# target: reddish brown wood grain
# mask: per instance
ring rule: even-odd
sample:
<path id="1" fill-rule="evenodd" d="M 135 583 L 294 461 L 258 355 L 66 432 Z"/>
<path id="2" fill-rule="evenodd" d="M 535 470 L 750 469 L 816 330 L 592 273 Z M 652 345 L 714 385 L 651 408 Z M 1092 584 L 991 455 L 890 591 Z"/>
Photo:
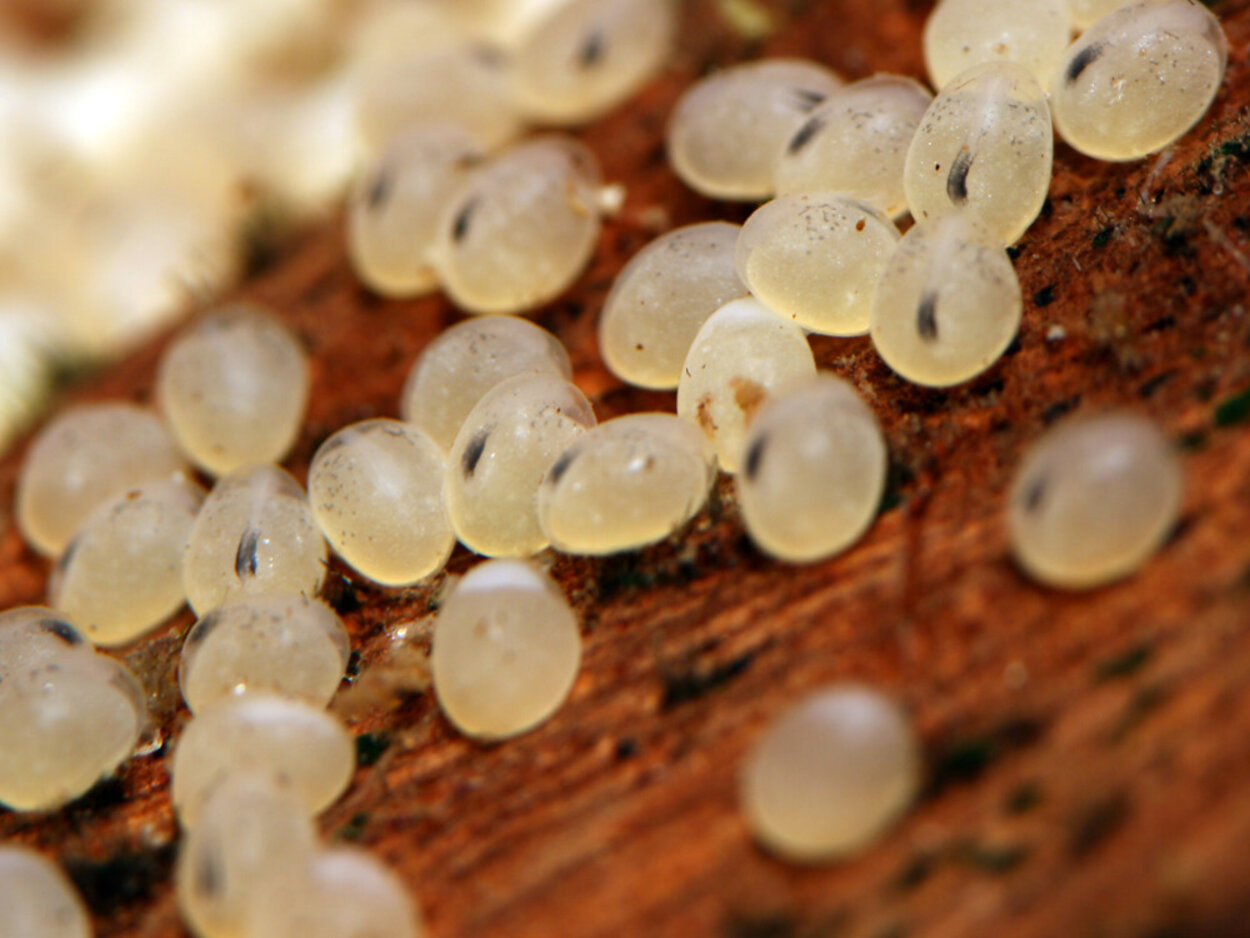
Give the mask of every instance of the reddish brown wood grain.
<path id="1" fill-rule="evenodd" d="M 1250 421 L 1245 420 L 1250 386 L 1250 118 L 1250 1 L 1215 3 L 1230 37 L 1229 77 L 1207 119 L 1166 154 L 1128 165 L 1097 164 L 1060 145 L 1048 208 L 1017 248 L 1026 309 L 1019 342 L 997 367 L 964 387 L 936 393 L 897 381 L 862 340 L 815 339 L 818 362 L 857 383 L 884 423 L 895 463 L 891 502 L 863 542 L 833 561 L 797 568 L 764 560 L 744 539 L 728 479 L 710 509 L 680 536 L 644 552 L 602 560 L 545 556 L 585 620 L 586 662 L 569 703 L 540 730 L 496 747 L 458 738 L 425 694 L 383 695 L 352 725 L 377 761 L 360 769 L 348 794 L 322 817 L 326 836 L 363 842 L 397 868 L 421 901 L 434 936 L 966 936 L 1243 936 L 1250 897 Z M 920 75 L 919 31 L 928 5 L 889 0 L 772 3 L 781 28 L 758 47 L 736 37 L 709 0 L 690 3 L 682 48 L 671 69 L 632 102 L 582 134 L 629 196 L 576 288 L 536 317 L 570 345 L 578 379 L 603 416 L 673 405 L 672 395 L 625 389 L 597 361 L 594 321 L 613 276 L 633 252 L 663 228 L 705 218 L 742 219 L 747 209 L 700 199 L 674 178 L 663 160 L 663 120 L 680 91 L 705 68 L 758 53 L 811 55 L 855 78 L 882 69 Z M 736 810 L 736 766 L 765 721 L 809 688 L 840 678 L 870 682 L 898 694 L 914 715 L 926 749 L 929 781 L 918 807 L 881 844 L 851 862 L 804 870 L 770 859 L 751 844 Z M 1060 594 L 1027 582 L 1009 561 L 1002 524 L 1004 491 L 1023 447 L 1059 416 L 1117 406 L 1148 412 L 1185 445 L 1188 487 L 1184 518 L 1162 554 L 1126 583 L 1084 594 Z M 299 328 L 313 356 L 315 388 L 307 425 L 289 465 L 301 477 L 317 444 L 344 422 L 394 412 L 403 377 L 422 345 L 457 315 L 443 298 L 383 302 L 354 283 L 336 219 L 301 238 L 238 293 L 271 304 Z M 168 881 L 175 827 L 167 794 L 168 745 L 130 763 L 116 782 L 46 819 L 0 813 L 0 837 L 34 845 L 69 862 L 92 893 L 100 936 L 181 934 Z M 440 584 L 417 590 L 373 589 L 336 564 L 328 590 L 360 648 L 362 676 L 385 667 L 393 634 L 408 624 L 420 648 Z M 171 679 L 187 616 L 125 655 L 145 675 L 163 740 L 173 742 L 186 718 Z M 46 571 L 6 521 L 0 540 L 0 605 L 41 599 Z M 160 339 L 72 395 L 148 400 Z M 0 465 L 0 503 L 8 508 L 20 451 Z M 475 562 L 458 550 L 453 573 Z"/>

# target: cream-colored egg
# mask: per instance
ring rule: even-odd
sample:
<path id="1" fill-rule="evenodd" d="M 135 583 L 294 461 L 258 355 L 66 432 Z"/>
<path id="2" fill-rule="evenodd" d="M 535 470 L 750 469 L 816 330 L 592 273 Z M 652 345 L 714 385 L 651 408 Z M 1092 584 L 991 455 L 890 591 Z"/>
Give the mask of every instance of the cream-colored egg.
<path id="1" fill-rule="evenodd" d="M 1183 492 L 1183 469 L 1167 438 L 1151 420 L 1133 413 L 1115 412 L 1100 416 L 1067 420 L 1045 433 L 1022 458 L 1011 487 L 1008 504 L 1008 524 L 1012 549 L 1019 564 L 1029 575 L 1048 585 L 1069 589 L 1093 588 L 1132 574 L 1160 548 L 1179 516 Z"/>
<path id="2" fill-rule="evenodd" d="M 549 718 L 567 697 L 577 675 L 581 656 L 581 640 L 577 621 L 566 599 L 549 579 L 526 561 L 494 560 L 480 564 L 465 575 L 440 609 L 433 631 L 431 659 L 435 692 L 443 712 L 464 734 L 484 739 L 500 739 L 527 732 Z"/>
<path id="3" fill-rule="evenodd" d="M 731 301 L 711 316 L 697 334 L 685 362 L 677 396 L 677 414 L 694 422 L 711 441 L 722 469 L 736 473 L 740 467 L 747 426 L 762 404 L 782 385 L 815 374 L 814 357 L 803 330 L 789 319 L 782 318 L 752 298 Z"/>
<path id="4" fill-rule="evenodd" d="M 0 846 L 0 934 L 8 938 L 90 938 L 94 931 L 82 900 L 61 868 L 33 849 L 16 845 Z"/>
<path id="5" fill-rule="evenodd" d="M 567 446 L 597 422 L 590 403 L 577 387 L 552 375 L 530 374 L 508 379 L 487 392 L 469 414 L 455 439 L 448 462 L 446 495 L 449 515 L 458 538 L 470 549 L 488 556 L 529 556 L 549 543 L 538 521 L 536 499 L 541 480 Z"/>
<path id="6" fill-rule="evenodd" d="M 377 418 L 349 425 L 331 436 L 318 450 L 309 469 L 309 498 L 314 518 L 336 552 L 363 576 L 382 585 L 395 586 L 413 584 L 443 568 L 454 546 L 455 536 L 443 502 L 447 459 L 441 447 L 421 429 L 397 420 Z"/>
<path id="7" fill-rule="evenodd" d="M 895 702 L 874 689 L 845 683 L 815 692 L 781 714 L 765 731 L 744 762 L 741 778 L 742 809 L 752 834 L 765 848 L 790 861 L 808 863 L 844 857 L 869 847 L 912 805 L 920 782 L 920 753 L 910 720 Z"/>
<path id="8" fill-rule="evenodd" d="M 620 378 L 636 386 L 659 389 L 674 389 L 680 380 L 681 368 L 697 330 L 716 309 L 748 292 L 732 261 L 741 226 L 724 222 L 702 222 L 675 229 L 644 246 L 619 273 L 601 311 L 598 330 L 599 347 L 605 365 Z"/>

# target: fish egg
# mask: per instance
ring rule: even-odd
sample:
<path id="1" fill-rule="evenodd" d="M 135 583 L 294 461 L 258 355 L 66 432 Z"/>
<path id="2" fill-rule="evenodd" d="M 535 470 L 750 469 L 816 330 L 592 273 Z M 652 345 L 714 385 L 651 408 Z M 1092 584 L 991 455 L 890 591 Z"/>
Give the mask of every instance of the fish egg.
<path id="1" fill-rule="evenodd" d="M 1067 0 L 1067 10 L 1071 25 L 1078 30 L 1084 30 L 1116 9 L 1135 1 L 1133 0 Z"/>
<path id="2" fill-rule="evenodd" d="M 669 232 L 646 245 L 620 271 L 604 304 L 598 327 L 599 346 L 605 365 L 622 380 L 637 386 L 658 389 L 674 389 L 679 382 L 682 363 L 699 328 L 716 309 L 748 293 L 735 268 L 733 256 L 740 229 L 739 225 L 718 221 L 688 225 Z"/>
<path id="3" fill-rule="evenodd" d="M 902 240 L 880 279 L 873 308 L 871 334 L 875 348 L 891 369 L 910 382 L 933 387 L 945 387 L 966 381 L 989 368 L 999 359 L 1018 332 L 1023 304 L 1018 279 L 1006 251 L 971 218 L 958 213 L 915 225 Z"/>
<path id="4" fill-rule="evenodd" d="M 34 667 L 13 674 L 0 685 L 0 803 L 18 811 L 45 811 L 55 809 L 83 794 L 130 756 L 147 722 L 143 691 L 131 672 L 122 664 L 101 654 L 67 654 L 40 662 Z"/>
<path id="5" fill-rule="evenodd" d="M 486 42 L 463 42 L 439 43 L 377 55 L 359 64 L 351 78 L 357 131 L 367 150 L 379 153 L 393 137 L 424 124 L 458 123 L 488 148 L 498 147 L 518 137 L 523 123 L 509 92 L 510 59 L 504 51 Z"/>
<path id="6" fill-rule="evenodd" d="M 317 848 L 315 832 L 302 800 L 287 787 L 263 775 L 240 774 L 228 776 L 205 800 L 196 827 L 187 832 L 180 844 L 175 871 L 175 892 L 180 914 L 199 938 L 237 938 L 242 935 L 248 909 L 267 888 L 276 870 L 307 864 Z"/>
<path id="7" fill-rule="evenodd" d="M 1227 57 L 1227 41 L 1219 20 L 1197 0 L 1141 0 L 1116 9 L 1090 27 L 1067 50 L 1054 71 L 1050 87 L 1055 126 L 1062 138 L 1082 153 L 1102 160 L 1133 160 L 1166 147 L 1187 132 L 1204 116 L 1223 81 Z"/>
<path id="8" fill-rule="evenodd" d="M 495 560 L 481 563 L 466 574 L 440 609 L 433 630 L 431 659 L 434 687 L 440 707 L 451 722 L 466 735 L 487 740 L 508 738 L 529 731 L 550 717 L 570 693 L 580 665 L 581 641 L 578 623 L 566 599 L 550 579 L 527 562 L 515 560 Z"/>
<path id="9" fill-rule="evenodd" d="M 247 926 L 241 938 L 421 938 L 425 933 L 419 914 L 402 880 L 372 854 L 356 847 L 335 847 L 317 852 L 304 863 L 281 869 L 257 895 L 248 910 Z"/>
<path id="10" fill-rule="evenodd" d="M 627 99 L 661 68 L 672 44 L 676 26 L 676 8 L 672 0 L 572 0 L 555 8 L 529 29 L 519 43 L 514 59 L 513 92 L 519 108 L 526 116 L 543 123 L 573 124 L 591 121 Z"/>
<path id="11" fill-rule="evenodd" d="M 794 562 L 810 562 L 841 552 L 859 539 L 875 519 L 884 490 L 887 470 L 887 448 L 877 419 L 850 384 L 827 373 L 820 373 L 790 386 L 764 404 L 747 432 L 741 470 L 735 480 L 746 531 L 758 548 L 779 559 Z"/>
<path id="12" fill-rule="evenodd" d="M 366 285 L 378 293 L 393 297 L 413 296 L 438 288 L 438 277 L 429 257 L 447 194 L 469 167 L 481 158 L 482 149 L 469 132 L 454 124 L 418 126 L 394 138 L 372 167 L 359 179 L 348 201 L 346 247 L 355 272 Z"/>
<path id="13" fill-rule="evenodd" d="M 445 450 L 450 449 L 465 418 L 485 393 L 505 379 L 529 372 L 543 373 L 569 380 L 573 374 L 568 354 L 556 336 L 527 320 L 506 316 L 467 319 L 443 331 L 423 350 L 409 374 L 401 396 L 400 412 L 403 419 L 420 427 Z"/>
<path id="14" fill-rule="evenodd" d="M 328 552 L 302 488 L 286 471 L 275 465 L 261 464 L 242 467 L 219 480 L 204 502 L 190 533 L 183 563 L 183 581 L 189 605 L 199 615 L 239 595 L 275 592 L 316 594 L 324 578 Z"/>
<path id="15" fill-rule="evenodd" d="M 956 76 L 970 67 L 988 62 L 1013 61 L 1028 69 L 1038 83 L 1044 86 L 1071 39 L 1071 31 L 1065 0 L 940 0 L 926 21 L 923 38 L 924 56 L 928 73 L 934 87 L 941 89 Z"/>
<path id="16" fill-rule="evenodd" d="M 339 797 L 349 783 L 355 767 L 355 741 L 337 718 L 310 703 L 261 691 L 250 691 L 218 699 L 199 712 L 186 726 L 174 750 L 172 766 L 172 802 L 185 828 L 194 828 L 207 798 L 231 776 L 243 772 L 260 774 L 290 786 L 309 814 L 318 813 Z"/>
<path id="17" fill-rule="evenodd" d="M 790 320 L 781 318 L 752 297 L 731 301 L 711 316 L 701 327 L 686 358 L 677 395 L 677 414 L 695 423 L 711 441 L 721 468 L 730 473 L 738 471 L 748 423 L 771 393 L 783 384 L 815 373 L 815 360 L 803 330 Z"/>
<path id="18" fill-rule="evenodd" d="M 530 374 L 507 379 L 485 394 L 467 417 L 454 442 L 448 462 L 446 492 L 448 513 L 459 540 L 472 550 L 488 556 L 529 556 L 548 544 L 537 517 L 536 497 L 544 475 L 570 443 L 597 423 L 591 406 L 583 393 L 571 383 L 552 375 Z"/>
<path id="19" fill-rule="evenodd" d="M 817 691 L 785 711 L 764 731 L 745 761 L 740 780 L 741 803 L 749 830 L 764 847 L 787 860 L 806 863 L 843 857 L 863 849 L 881 836 L 912 805 L 919 788 L 921 759 L 915 735 L 907 716 L 894 701 L 872 688 L 845 683 Z"/>
<path id="20" fill-rule="evenodd" d="M 444 506 L 446 455 L 437 443 L 420 429 L 397 420 L 379 418 L 355 423 L 336 432 L 317 450 L 309 470 L 309 500 L 317 523 L 336 552 L 364 577 L 383 585 L 393 586 L 413 584 L 443 568 L 456 540 Z"/>
<path id="21" fill-rule="evenodd" d="M 186 480 L 173 479 L 142 484 L 89 516 L 60 559 L 50 579 L 49 592 L 52 603 L 82 625 L 87 636 L 94 644 L 113 647 L 130 643 L 167 620 L 182 606 L 185 599 L 182 572 L 182 561 L 196 516 L 204 497 L 202 489 Z"/>
<path id="22" fill-rule="evenodd" d="M 16 673 L 33 668 L 66 655 L 94 655 L 93 648 L 85 639 L 80 628 L 66 618 L 62 613 L 43 606 L 23 606 L 0 612 L 0 684 Z"/>
<path id="23" fill-rule="evenodd" d="M 598 200 L 600 177 L 596 156 L 582 144 L 570 137 L 549 136 L 532 139 L 503 151 L 467 173 L 462 183 L 450 196 L 439 223 L 433 257 L 446 292 L 457 305 L 472 313 L 514 313 L 533 309 L 563 293 L 585 269 L 593 253 L 600 228 Z"/>
<path id="24" fill-rule="evenodd" d="M 1063 422 L 1044 434 L 1024 456 L 1016 472 L 1008 499 L 1008 523 L 1011 546 L 1018 563 L 1028 574 L 1051 587 L 1081 589 L 1099 586 L 1130 575 L 1158 550 L 1177 521 L 1183 497 L 1183 469 L 1168 440 L 1151 420 L 1135 414 L 1119 412 Z"/>
<path id="25" fill-rule="evenodd" d="M 168 477 L 187 467 L 164 423 L 155 413 L 128 403 L 104 403 L 72 406 L 51 421 L 35 438 L 22 464 L 15 495 L 15 516 L 22 535 L 33 548 L 48 556 L 59 556 L 88 515 L 100 506 L 142 482 Z"/>
<path id="26" fill-rule="evenodd" d="M 242 304 L 228 306 L 197 321 L 175 339 L 162 356 L 156 382 L 156 397 L 181 447 L 200 468 L 212 475 L 222 475 L 248 463 L 279 461 L 288 453 L 300 430 L 309 391 L 309 375 L 306 355 L 296 336 L 277 318 L 257 306 Z"/>
<path id="27" fill-rule="evenodd" d="M 774 169 L 775 188 L 778 196 L 806 192 L 837 192 L 867 202 L 889 217 L 897 217 L 908 211 L 902 179 L 907 151 L 921 119 L 932 100 L 932 94 L 915 80 L 898 75 L 880 74 L 847 85 L 835 91 L 812 111 L 784 147 Z"/>
<path id="28" fill-rule="evenodd" d="M 842 84 L 832 71 L 816 63 L 797 59 L 774 58 L 745 63 L 720 70 L 692 85 L 676 103 L 667 128 L 668 159 L 677 175 L 695 191 L 713 198 L 752 201 L 767 198 L 774 190 L 774 168 L 780 153 L 807 119 L 811 112 Z"/>
<path id="29" fill-rule="evenodd" d="M 93 931 L 85 906 L 68 878 L 60 867 L 32 849 L 15 845 L 0 845 L 0 934 L 8 938 L 90 938 Z"/>
<path id="30" fill-rule="evenodd" d="M 573 554 L 605 554 L 633 549 L 664 539 L 690 520 L 703 506 L 715 476 L 715 460 L 706 437 L 690 422 L 668 413 L 643 413 L 624 416 L 602 423 L 578 437 L 548 470 L 538 493 L 538 518 L 553 547 Z"/>
<path id="31" fill-rule="evenodd" d="M 221 698 L 247 690 L 269 691 L 321 706 L 328 704 L 343 676 L 350 653 L 349 637 L 335 612 L 323 602 L 296 595 L 274 594 L 242 598 L 225 604 L 207 613 L 189 630 L 183 645 L 178 677 L 182 694 L 192 712 L 197 712 Z"/>
<path id="32" fill-rule="evenodd" d="M 867 203 L 835 193 L 813 193 L 782 196 L 761 206 L 745 221 L 735 249 L 735 263 L 742 280 L 750 287 L 752 295 L 779 316 L 788 317 L 810 332 L 847 337 L 867 332 L 877 281 L 901 235 L 890 220 Z"/>
<path id="33" fill-rule="evenodd" d="M 1026 68 L 1010 61 L 981 64 L 961 73 L 942 89 L 928 109 L 910 145 L 905 165 L 904 184 L 909 208 L 917 221 L 940 217 L 962 209 L 976 215 L 1004 246 L 1019 239 L 1038 215 L 1047 195 L 1052 174 L 1053 140 L 1050 112 L 1043 90 Z"/>

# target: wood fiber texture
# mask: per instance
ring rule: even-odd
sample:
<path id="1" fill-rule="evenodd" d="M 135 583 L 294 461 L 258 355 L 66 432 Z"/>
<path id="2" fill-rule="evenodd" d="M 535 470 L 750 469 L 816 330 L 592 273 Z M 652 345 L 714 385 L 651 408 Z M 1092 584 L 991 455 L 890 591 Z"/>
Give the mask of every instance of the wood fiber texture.
<path id="1" fill-rule="evenodd" d="M 965 386 L 936 393 L 895 379 L 864 340 L 814 339 L 818 364 L 854 381 L 881 419 L 892 451 L 892 484 L 880 518 L 860 544 L 831 561 L 796 568 L 766 560 L 746 540 L 727 478 L 710 508 L 670 542 L 608 560 L 544 556 L 584 620 L 585 663 L 568 704 L 535 733 L 488 747 L 458 737 L 420 686 L 420 656 L 393 652 L 397 631 L 421 649 L 443 580 L 413 591 L 375 589 L 335 561 L 326 588 L 360 651 L 350 703 L 362 759 L 351 789 L 320 821 L 327 838 L 363 844 L 396 868 L 421 902 L 433 936 L 723 936 L 727 938 L 952 938 L 958 936 L 1145 938 L 1246 935 L 1250 903 L 1250 317 L 1250 0 L 1214 2 L 1230 39 L 1229 77 L 1205 120 L 1166 153 L 1132 164 L 1095 163 L 1058 144 L 1050 200 L 1015 252 L 1026 303 L 1020 337 L 997 367 Z M 749 209 L 698 198 L 674 177 L 664 161 L 663 122 L 681 90 L 711 67 L 766 53 L 812 56 L 853 78 L 888 70 L 921 76 L 920 29 L 930 4 L 890 0 L 771 3 L 776 31 L 762 42 L 743 39 L 712 0 L 688 4 L 681 47 L 670 68 L 634 100 L 580 133 L 628 193 L 623 212 L 606 224 L 592 266 L 569 293 L 534 317 L 568 343 L 579 382 L 604 418 L 641 409 L 674 409 L 673 395 L 626 388 L 602 368 L 595 347 L 595 320 L 616 271 L 650 238 L 672 226 L 709 218 L 743 219 Z M 878 845 L 850 862 L 805 869 L 771 859 L 751 843 L 736 806 L 736 772 L 746 750 L 768 720 L 806 691 L 836 679 L 868 682 L 899 696 L 913 716 L 925 748 L 927 781 L 918 806 Z M 1065 595 L 1028 582 L 1010 562 L 1004 530 L 1004 493 L 1023 448 L 1062 415 L 1126 406 L 1155 417 L 1184 449 L 1188 488 L 1182 521 L 1162 552 L 1126 583 Z M 30 844 L 65 861 L 91 901 L 100 938 L 180 936 L 170 877 L 176 833 L 167 787 L 170 751 L 188 717 L 173 682 L 180 639 L 192 621 L 185 612 L 168 628 L 123 654 L 148 684 L 158 727 L 152 749 L 67 809 L 42 818 L 0 812 L 0 839 Z M 374 298 L 352 278 L 337 217 L 299 238 L 236 292 L 274 307 L 298 329 L 313 357 L 314 390 L 305 429 L 288 464 L 302 481 L 316 446 L 343 423 L 396 412 L 399 389 L 418 350 L 458 315 L 441 295 L 409 303 Z M 0 607 L 41 600 L 48 566 L 24 546 L 7 516 L 21 451 L 0 465 Z M 149 400 L 163 337 L 68 396 Z M 461 573 L 476 561 L 459 547 L 448 570 Z"/>

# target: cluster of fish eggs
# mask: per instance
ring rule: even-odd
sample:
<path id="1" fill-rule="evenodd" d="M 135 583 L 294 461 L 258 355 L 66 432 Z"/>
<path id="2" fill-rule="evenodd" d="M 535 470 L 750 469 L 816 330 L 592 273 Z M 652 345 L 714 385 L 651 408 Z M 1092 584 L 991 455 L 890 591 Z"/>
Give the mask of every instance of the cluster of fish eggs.
<path id="1" fill-rule="evenodd" d="M 77 636 L 108 647 L 133 643 L 187 601 L 200 618 L 186 637 L 178 680 L 193 716 L 173 753 L 173 802 L 185 829 L 176 887 L 184 917 L 199 936 L 341 935 L 369 921 L 393 935 L 416 934 L 420 922 L 396 878 L 364 854 L 318 845 L 311 818 L 345 790 L 355 762 L 350 734 L 325 708 L 347 666 L 348 636 L 334 612 L 317 598 L 330 548 L 363 577 L 391 587 L 422 582 L 443 568 L 456 541 L 491 559 L 472 568 L 442 603 L 432 634 L 433 690 L 446 717 L 468 736 L 493 741 L 527 731 L 551 716 L 571 691 L 582 658 L 578 620 L 556 584 L 527 558 L 546 548 L 590 556 L 630 550 L 670 537 L 700 512 L 720 468 L 732 475 L 744 526 L 760 549 L 786 562 L 810 562 L 847 549 L 871 526 L 884 490 L 888 448 L 874 412 L 850 383 L 817 368 L 807 334 L 870 335 L 883 360 L 904 379 L 934 387 L 962 383 L 990 367 L 1015 336 L 1021 317 L 1020 289 L 1006 249 L 1036 218 L 1049 185 L 1054 122 L 1072 146 L 1103 158 L 1134 159 L 1167 145 L 1201 117 L 1221 82 L 1225 49 L 1218 21 L 1193 0 L 1137 0 L 1104 15 L 1069 45 L 1078 14 L 1059 3 L 1012 4 L 1011 41 L 975 42 L 982 4 L 941 0 L 926 29 L 926 54 L 937 96 L 910 79 L 882 75 L 847 85 L 818 63 L 773 59 L 721 71 L 696 84 L 675 107 L 667 133 L 671 166 L 694 189 L 722 200 L 767 201 L 741 226 L 716 221 L 679 228 L 650 243 L 620 272 L 599 318 L 602 359 L 626 383 L 677 392 L 676 413 L 633 414 L 599 423 L 556 336 L 515 315 L 472 316 L 445 331 L 418 357 L 402 393 L 398 419 L 374 418 L 340 429 L 313 456 L 306 491 L 279 465 L 299 432 L 309 389 L 309 369 L 297 337 L 264 309 L 235 305 L 200 319 L 167 349 L 156 384 L 159 414 L 128 404 L 89 405 L 63 412 L 30 447 L 15 510 L 28 543 L 57 560 L 48 610 L 16 610 L 0 623 L 0 643 L 24 649 L 11 660 L 56 694 L 58 672 L 93 676 L 71 683 L 101 723 L 90 747 L 49 735 L 46 777 L 24 777 L 31 755 L 0 769 L 0 802 L 43 811 L 75 798 L 134 749 L 145 719 L 135 680 Z M 379 101 L 379 154 L 348 203 L 348 252 L 363 282 L 382 293 L 407 296 L 440 287 L 469 314 L 523 313 L 560 294 L 582 272 L 594 249 L 604 198 L 594 155 L 575 139 L 553 135 L 511 143 L 522 122 L 579 123 L 606 110 L 652 73 L 671 39 L 672 7 L 640 0 L 576 0 L 559 5 L 541 30 L 543 55 L 517 50 L 511 64 L 533 87 L 530 110 Z M 1179 509 L 1181 469 L 1159 429 L 1135 415 L 1114 414 L 1061 424 L 1025 457 L 1007 501 L 1011 544 L 1024 571 L 1057 587 L 1093 587 L 1130 573 L 1161 544 Z M 841 855 L 867 844 L 905 810 L 919 786 L 920 758 L 906 715 L 883 693 L 850 684 L 821 691 L 782 716 L 763 736 L 742 769 L 743 812 L 759 841 L 800 862 Z M 0 732 L 56 715 L 37 694 L 0 680 Z M 427 53 L 472 95 L 498 61 L 458 47 Z M 1165 101 L 1139 106 L 1152 81 L 1169 86 Z M 1114 106 L 1106 88 L 1130 72 Z M 205 494 L 190 467 L 217 481 Z M 1110 144 L 1090 128 L 1118 127 Z"/>

